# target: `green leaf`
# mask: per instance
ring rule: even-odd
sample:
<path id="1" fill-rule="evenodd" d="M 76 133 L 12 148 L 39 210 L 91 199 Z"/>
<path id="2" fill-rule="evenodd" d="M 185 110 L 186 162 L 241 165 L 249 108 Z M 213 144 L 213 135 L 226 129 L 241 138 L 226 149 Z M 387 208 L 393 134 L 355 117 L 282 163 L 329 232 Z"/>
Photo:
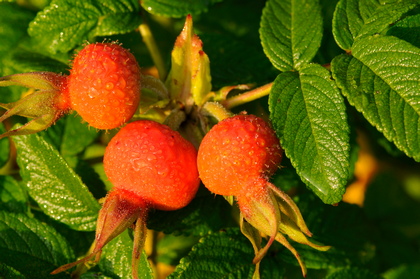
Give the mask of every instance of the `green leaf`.
<path id="1" fill-rule="evenodd" d="M 194 278 L 252 278 L 255 267 L 252 263 L 254 253 L 251 245 L 245 237 L 241 235 L 238 229 L 229 229 L 222 232 L 211 234 L 201 239 L 199 243 L 195 245 L 187 257 L 183 258 L 172 274 L 168 277 L 169 279 Z"/>
<path id="2" fill-rule="evenodd" d="M 351 267 L 342 269 L 339 270 L 334 272 L 326 277 L 324 278 L 329 279 L 381 279 L 382 277 L 367 269 L 364 269 L 356 267 Z"/>
<path id="3" fill-rule="evenodd" d="M 168 265 L 172 265 L 176 266 L 179 262 L 182 257 L 186 256 L 191 249 L 191 247 L 197 243 L 200 237 L 192 236 L 182 236 L 184 235 L 177 236 L 173 234 L 167 234 L 162 237 L 157 244 L 156 249 L 156 255 L 157 253 L 156 261 L 159 262 L 164 263 Z"/>
<path id="4" fill-rule="evenodd" d="M 104 275 L 108 276 L 111 278 L 131 278 L 131 262 L 132 256 L 133 242 L 129 235 L 128 229 L 110 242 L 104 247 L 99 266 Z M 148 261 L 146 254 L 143 249 L 141 256 L 138 269 L 139 271 L 140 278 L 145 279 L 153 279 L 153 273 Z"/>
<path id="5" fill-rule="evenodd" d="M 420 264 L 413 264 L 411 265 L 404 265 L 386 272 L 383 277 L 386 279 L 409 279 L 414 278 L 420 274 Z"/>
<path id="6" fill-rule="evenodd" d="M 349 174 L 349 130 L 346 117 L 344 101 L 334 82 L 330 79 L 330 73 L 320 65 L 311 64 L 301 68 L 301 72 L 286 72 L 279 75 L 275 81 L 269 99 L 270 117 L 281 141 L 282 146 L 302 180 L 310 188 L 326 203 L 336 203 L 340 201 L 345 189 Z"/>
<path id="7" fill-rule="evenodd" d="M 73 253 L 65 239 L 52 228 L 47 225 L 25 215 L 19 214 L 6 213 L 0 211 L 0 262 L 10 266 L 29 278 L 57 278 L 50 275 L 50 273 L 54 268 L 66 263 L 75 257 Z M 68 277 L 63 274 L 61 278 Z"/>
<path id="8" fill-rule="evenodd" d="M 0 27 L 0 60 L 11 50 L 16 47 L 21 39 L 26 36 L 26 30 L 29 23 L 34 17 L 34 13 L 30 11 L 24 9 L 15 4 L 9 3 L 0 3 Z"/>
<path id="9" fill-rule="evenodd" d="M 140 1 L 143 8 L 147 11 L 153 14 L 162 16 L 171 17 L 182 17 L 191 14 L 195 15 L 207 11 L 208 7 L 213 4 L 223 0 L 144 0 Z"/>
<path id="10" fill-rule="evenodd" d="M 26 279 L 26 277 L 16 270 L 11 267 L 4 264 L 5 263 L 0 263 L 0 273 L 3 277 L 1 278 L 5 278 L 22 279 Z"/>
<path id="11" fill-rule="evenodd" d="M 370 262 L 378 257 L 376 244 L 371 241 L 372 235 L 371 224 L 360 207 L 342 202 L 336 206 L 332 206 L 325 204 L 314 195 L 308 192 L 299 196 L 299 200 L 297 204 L 300 209 L 308 227 L 313 234 L 312 239 L 326 245 L 330 245 L 333 247 L 327 251 L 320 252 L 308 246 L 297 243 L 292 243 L 302 258 L 308 269 L 330 269 L 349 266 L 349 265 L 360 266 Z M 292 264 L 297 265 L 295 257 L 289 251 L 285 250 L 280 253 L 280 258 L 284 261 Z"/>
<path id="12" fill-rule="evenodd" d="M 355 40 L 363 36 L 368 36 L 385 32 L 392 25 L 403 17 L 405 13 L 406 13 L 417 6 L 416 0 L 387 0 L 383 1 L 371 0 L 341 0 L 338 4 L 336 8 L 333 20 L 333 33 L 337 43 L 343 50 L 350 50 Z"/>
<path id="13" fill-rule="evenodd" d="M 80 116 L 72 115 L 70 117 L 66 117 L 66 121 L 62 138 L 60 150 L 63 156 L 69 156 L 76 155 L 84 151 L 86 147 L 90 145 L 98 136 L 98 131 L 87 125 L 82 120 Z"/>
<path id="14" fill-rule="evenodd" d="M 141 19 L 139 16 L 140 7 L 138 1 L 132 0 L 87 0 L 83 1 L 61 0 L 53 0 L 50 5 L 41 12 L 37 14 L 36 18 L 30 23 L 28 31 L 31 36 L 42 45 L 47 46 L 51 53 L 62 52 L 67 52 L 81 44 L 86 40 L 92 40 L 97 36 L 108 36 L 130 32 L 139 26 Z"/>
<path id="15" fill-rule="evenodd" d="M 417 47 L 420 47 L 420 14 L 417 14 L 412 16 L 408 16 L 394 25 L 388 30 L 387 35 L 394 36 L 406 41 L 409 42 Z"/>
<path id="16" fill-rule="evenodd" d="M 4 138 L 0 140 L 0 169 L 4 166 L 9 159 L 10 147 L 10 141 L 6 138 Z M 3 125 L 0 124 L 0 134 L 2 134 L 7 131 L 6 130 Z"/>
<path id="17" fill-rule="evenodd" d="M 27 199 L 26 194 L 22 188 L 16 180 L 10 176 L 0 176 L 0 210 L 3 210 L 18 213 L 24 213 L 28 210 L 26 205 Z"/>
<path id="18" fill-rule="evenodd" d="M 18 163 L 21 175 L 26 183 L 28 191 L 31 196 L 46 214 L 76 230 L 87 231 L 95 230 L 97 216 L 100 206 L 78 176 L 74 172 L 67 164 L 54 148 L 43 139 L 37 135 L 24 136 L 14 137 L 18 153 Z"/>
<path id="19" fill-rule="evenodd" d="M 357 41 L 352 48 L 353 57 L 345 55 L 336 57 L 332 62 L 332 73 L 343 93 L 352 105 L 363 114 L 365 118 L 381 132 L 401 150 L 414 159 L 420 162 L 420 131 L 418 127 L 420 116 L 420 49 L 395 37 L 387 36 L 371 36 Z"/>
<path id="20" fill-rule="evenodd" d="M 2 63 L 2 70 L 4 75 L 8 75 L 18 73 L 41 72 L 46 72 L 46 71 L 58 73 L 65 73 L 68 69 L 68 65 L 61 62 L 55 59 L 49 57 L 43 54 L 37 53 L 32 50 L 28 50 L 19 46 L 13 50 L 3 59 Z"/>
<path id="21" fill-rule="evenodd" d="M 318 1 L 312 0 L 269 0 L 263 11 L 260 30 L 261 40 L 264 51 L 274 66 L 281 71 L 286 71 L 294 69 L 298 69 L 312 60 L 318 50 L 321 43 L 322 35 L 322 19 L 320 7 Z"/>
<path id="22" fill-rule="evenodd" d="M 211 232 L 216 231 L 227 225 L 231 220 L 231 216 L 225 212 L 230 212 L 230 205 L 220 196 L 215 196 L 206 192 L 206 195 L 197 194 L 190 204 L 180 210 L 172 211 L 156 211 L 150 212 L 147 227 L 152 230 L 161 231 L 167 234 L 172 233 L 176 235 L 186 235 L 203 236 Z"/>
<path id="23" fill-rule="evenodd" d="M 277 76 L 278 72 L 271 64 L 269 60 L 267 60 L 259 42 L 258 43 L 250 42 L 244 39 L 232 37 L 232 34 L 204 34 L 199 36 L 203 41 L 205 50 L 209 57 L 212 77 L 212 84 L 215 89 L 219 89 L 224 86 L 252 83 L 262 84 L 266 84 L 270 82 Z"/>

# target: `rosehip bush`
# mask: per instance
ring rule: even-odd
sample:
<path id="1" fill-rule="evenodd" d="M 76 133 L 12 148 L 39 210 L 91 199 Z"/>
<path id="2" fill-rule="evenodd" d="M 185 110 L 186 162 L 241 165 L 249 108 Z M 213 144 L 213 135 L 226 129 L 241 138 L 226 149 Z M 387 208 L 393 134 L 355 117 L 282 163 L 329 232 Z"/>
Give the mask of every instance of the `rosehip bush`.
<path id="1" fill-rule="evenodd" d="M 420 3 L 416 0 L 383 1 L 363 0 L 246 0 L 188 1 L 88 0 L 0 1 L 0 278 L 177 278 L 330 278 L 418 278 L 420 273 L 420 190 L 419 164 L 420 158 L 420 40 L 418 34 L 420 23 Z"/>

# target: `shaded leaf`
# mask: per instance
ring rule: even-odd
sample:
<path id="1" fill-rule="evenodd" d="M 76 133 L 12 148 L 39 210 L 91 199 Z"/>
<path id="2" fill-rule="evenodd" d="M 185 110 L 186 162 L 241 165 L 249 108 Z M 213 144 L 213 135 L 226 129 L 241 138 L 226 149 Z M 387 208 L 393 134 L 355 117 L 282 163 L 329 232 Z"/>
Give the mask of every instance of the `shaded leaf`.
<path id="1" fill-rule="evenodd" d="M 1 3 L 0 8 L 0 27 L 0 59 L 2 59 L 10 50 L 14 49 L 19 42 L 26 34 L 27 25 L 33 18 L 35 16 L 33 12 L 26 10 L 19 6 L 15 4 L 11 3 Z"/>
<path id="2" fill-rule="evenodd" d="M 387 35 L 389 35 L 397 37 L 408 42 L 409 42 L 417 47 L 420 47 L 420 14 L 417 14 L 412 16 L 408 16 L 394 25 L 388 30 Z"/>
<path id="3" fill-rule="evenodd" d="M 100 206 L 78 176 L 73 171 L 53 147 L 37 135 L 24 136 L 14 137 L 18 152 L 18 163 L 21 169 L 20 172 L 27 186 L 28 191 L 31 196 L 38 204 L 46 214 L 76 230 L 88 231 L 95 230 L 97 216 Z"/>
<path id="4" fill-rule="evenodd" d="M 153 230 L 162 231 L 167 234 L 172 233 L 178 235 L 185 235 L 204 236 L 210 232 L 218 230 L 225 226 L 231 221 L 231 216 L 225 212 L 230 212 L 230 205 L 220 196 L 214 196 L 206 192 L 206 195 L 197 194 L 190 204 L 180 210 L 172 211 L 154 211 L 150 212 L 147 227 Z"/>
<path id="5" fill-rule="evenodd" d="M 19 184 L 15 179 L 10 176 L 0 176 L 0 210 L 3 210 L 18 213 L 26 213 L 27 207 L 26 202 L 27 204 L 27 195 Z"/>
<path id="6" fill-rule="evenodd" d="M 86 147 L 90 145 L 98 136 L 98 131 L 84 123 L 80 116 L 76 115 L 71 115 L 68 117 L 66 117 L 66 121 L 61 142 L 60 151 L 64 156 L 76 155 L 84 151 Z"/>
<path id="7" fill-rule="evenodd" d="M 0 169 L 4 166 L 9 159 L 10 146 L 10 142 L 9 139 L 5 138 L 4 138 L 0 140 Z M 0 124 L 0 134 L 2 134 L 6 131 L 3 125 Z"/>
<path id="8" fill-rule="evenodd" d="M 0 262 L 10 266 L 29 278 L 53 278 L 50 274 L 53 268 L 65 263 L 74 257 L 73 253 L 69 247 L 65 239 L 52 228 L 47 225 L 25 215 L 19 214 L 6 213 L 0 211 Z M 68 276 L 64 274 L 57 278 L 64 278 Z"/>
<path id="9" fill-rule="evenodd" d="M 349 152 L 350 148 L 349 139 L 349 130 L 346 117 L 344 101 L 337 88 L 331 79 L 328 71 L 320 66 L 313 64 L 301 68 L 301 72 L 286 72 L 279 75 L 275 81 L 269 98 L 270 116 L 283 148 L 302 180 L 312 190 L 326 203 L 336 203 L 341 200 L 349 175 Z"/>
<path id="10" fill-rule="evenodd" d="M 322 35 L 322 19 L 320 7 L 318 1 L 310 0 L 269 0 L 264 8 L 261 23 L 260 33 L 263 49 L 273 65 L 281 71 L 286 71 L 294 69 L 298 69 L 303 65 L 311 61 L 315 55 L 321 43 Z"/>
<path id="11" fill-rule="evenodd" d="M 351 267 L 349 268 L 341 269 L 337 271 L 334 272 L 326 277 L 326 279 L 381 279 L 382 277 L 367 269 L 364 269 L 356 267 Z"/>
<path id="12" fill-rule="evenodd" d="M 252 263 L 253 255 L 253 250 L 251 245 L 244 236 L 241 235 L 238 229 L 228 229 L 230 230 L 212 234 L 201 239 L 199 243 L 195 245 L 187 257 L 183 258 L 175 270 L 168 278 L 172 279 L 177 278 L 233 278 L 252 278 L 255 267 Z"/>

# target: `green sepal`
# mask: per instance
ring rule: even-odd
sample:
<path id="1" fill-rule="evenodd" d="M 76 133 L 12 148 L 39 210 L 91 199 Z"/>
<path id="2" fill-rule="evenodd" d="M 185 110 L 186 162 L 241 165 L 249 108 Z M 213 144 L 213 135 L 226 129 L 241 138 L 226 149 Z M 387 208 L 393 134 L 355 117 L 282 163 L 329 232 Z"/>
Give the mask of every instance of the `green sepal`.
<path id="1" fill-rule="evenodd" d="M 249 191 L 237 197 L 238 203 L 243 217 L 246 221 L 260 232 L 270 237 L 268 242 L 263 248 L 259 248 L 260 242 L 260 236 L 246 225 L 242 224 L 241 229 L 244 234 L 252 243 L 255 253 L 254 263 L 260 262 L 273 242 L 275 240 L 287 248 L 295 257 L 298 261 L 304 277 L 306 274 L 306 266 L 296 250 L 290 243 L 286 237 L 287 236 L 292 240 L 309 246 L 315 249 L 322 251 L 328 250 L 330 246 L 319 245 L 310 241 L 307 237 L 311 237 L 312 234 L 307 227 L 298 207 L 290 197 L 272 184 L 262 179 L 255 182 L 252 188 L 254 191 Z"/>
<path id="2" fill-rule="evenodd" d="M 0 78 L 0 86 L 10 86 L 15 85 L 27 87 L 35 90 L 24 97 L 20 100 L 12 103 L 6 104 L 0 103 L 0 106 L 8 110 L 0 117 L 0 123 L 14 115 L 18 115 L 34 119 L 24 125 L 14 130 L 9 131 L 0 135 L 0 139 L 8 136 L 12 136 L 32 134 L 46 129 L 53 124 L 65 113 L 70 110 L 68 98 L 66 90 L 66 76 L 50 72 L 34 72 L 30 73 L 16 74 Z"/>

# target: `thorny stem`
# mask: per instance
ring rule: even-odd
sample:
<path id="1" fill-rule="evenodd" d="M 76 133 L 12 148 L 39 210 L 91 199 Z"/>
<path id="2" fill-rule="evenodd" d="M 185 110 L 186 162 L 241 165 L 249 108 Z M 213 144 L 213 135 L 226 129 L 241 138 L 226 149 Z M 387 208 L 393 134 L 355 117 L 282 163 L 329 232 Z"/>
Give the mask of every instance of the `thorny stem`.
<path id="1" fill-rule="evenodd" d="M 222 102 L 223 106 L 228 109 L 253 101 L 262 97 L 267 96 L 270 92 L 273 85 L 273 82 L 270 83 L 252 90 L 245 93 L 234 96 Z"/>
<path id="2" fill-rule="evenodd" d="M 149 51 L 153 61 L 158 71 L 160 80 L 164 80 L 165 79 L 167 75 L 167 71 L 162 57 L 158 47 L 152 33 L 148 24 L 145 20 L 139 27 L 139 31 Z"/>

